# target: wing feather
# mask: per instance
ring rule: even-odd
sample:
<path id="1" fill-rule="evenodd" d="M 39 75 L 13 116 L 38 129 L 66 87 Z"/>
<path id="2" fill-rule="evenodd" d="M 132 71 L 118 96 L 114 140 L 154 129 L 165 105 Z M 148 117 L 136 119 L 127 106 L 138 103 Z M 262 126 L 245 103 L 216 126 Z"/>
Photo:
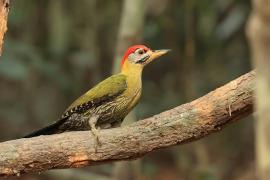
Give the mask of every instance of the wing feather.
<path id="1" fill-rule="evenodd" d="M 120 95 L 127 89 L 126 76 L 122 74 L 118 74 L 110 77 L 101 82 L 87 92 L 72 103 L 69 107 L 63 114 L 60 119 L 64 119 L 74 113 L 82 113 L 93 107 L 101 105 L 103 103 L 111 101 L 116 98 Z"/>

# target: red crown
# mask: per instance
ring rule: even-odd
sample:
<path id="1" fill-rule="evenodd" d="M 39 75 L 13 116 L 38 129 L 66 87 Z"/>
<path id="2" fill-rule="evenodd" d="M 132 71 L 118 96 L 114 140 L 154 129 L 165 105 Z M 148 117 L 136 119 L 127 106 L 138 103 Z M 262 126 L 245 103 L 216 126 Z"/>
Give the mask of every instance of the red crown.
<path id="1" fill-rule="evenodd" d="M 135 52 L 137 49 L 141 48 L 145 50 L 146 51 L 147 51 L 150 49 L 144 45 L 135 45 L 130 47 L 129 47 L 125 53 L 123 57 L 121 62 L 121 66 L 124 64 L 127 58 L 130 54 Z"/>

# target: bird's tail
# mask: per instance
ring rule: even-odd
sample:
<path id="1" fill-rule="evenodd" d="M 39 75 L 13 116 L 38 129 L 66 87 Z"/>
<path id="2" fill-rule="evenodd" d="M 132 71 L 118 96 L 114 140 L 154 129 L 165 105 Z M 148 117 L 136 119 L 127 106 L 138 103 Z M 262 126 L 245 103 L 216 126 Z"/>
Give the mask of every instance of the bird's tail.
<path id="1" fill-rule="evenodd" d="M 60 120 L 58 121 L 57 121 L 54 123 L 41 129 L 35 131 L 23 137 L 24 138 L 29 138 L 42 135 L 49 135 L 53 134 L 60 133 L 59 128 L 59 126 L 63 124 L 64 121 Z"/>

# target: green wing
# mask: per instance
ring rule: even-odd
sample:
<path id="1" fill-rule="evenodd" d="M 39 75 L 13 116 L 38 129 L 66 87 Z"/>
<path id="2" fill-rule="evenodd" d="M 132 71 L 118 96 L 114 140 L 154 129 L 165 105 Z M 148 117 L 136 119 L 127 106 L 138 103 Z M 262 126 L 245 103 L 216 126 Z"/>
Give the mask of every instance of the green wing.
<path id="1" fill-rule="evenodd" d="M 77 111 L 82 112 L 94 106 L 111 100 L 122 94 L 127 88 L 126 76 L 122 74 L 118 74 L 110 77 L 101 82 L 87 92 L 72 103 L 69 107 L 65 112 L 61 118 L 65 118 L 69 116 Z"/>

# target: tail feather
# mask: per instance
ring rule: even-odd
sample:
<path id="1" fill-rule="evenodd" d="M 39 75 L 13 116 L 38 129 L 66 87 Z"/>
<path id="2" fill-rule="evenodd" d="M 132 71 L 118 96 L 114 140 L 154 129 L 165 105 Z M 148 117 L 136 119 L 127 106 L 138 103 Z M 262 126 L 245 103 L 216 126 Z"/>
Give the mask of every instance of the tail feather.
<path id="1" fill-rule="evenodd" d="M 63 124 L 64 121 L 60 120 L 58 121 L 57 121 L 54 123 L 48 126 L 41 129 L 35 131 L 23 137 L 24 138 L 29 138 L 42 135 L 49 135 L 59 133 L 59 126 Z"/>

